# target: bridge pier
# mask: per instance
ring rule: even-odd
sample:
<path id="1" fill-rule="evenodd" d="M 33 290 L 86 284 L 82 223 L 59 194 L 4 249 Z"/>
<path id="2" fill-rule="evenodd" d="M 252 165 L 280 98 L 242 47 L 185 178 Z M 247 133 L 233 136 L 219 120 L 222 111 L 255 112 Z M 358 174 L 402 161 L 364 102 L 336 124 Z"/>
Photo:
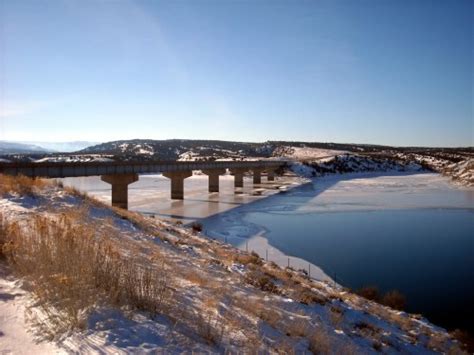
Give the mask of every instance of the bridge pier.
<path id="1" fill-rule="evenodd" d="M 181 200 L 184 199 L 184 179 L 189 177 L 192 176 L 192 171 L 180 171 L 178 172 L 166 172 L 162 174 L 165 177 L 171 179 L 171 199 L 177 199 Z"/>
<path id="2" fill-rule="evenodd" d="M 226 169 L 213 169 L 211 170 L 201 170 L 204 174 L 208 175 L 209 183 L 209 192 L 219 192 L 219 175 L 222 175 L 226 173 Z"/>
<path id="3" fill-rule="evenodd" d="M 231 169 L 231 172 L 234 176 L 234 187 L 237 188 L 243 188 L 244 184 L 243 179 L 244 173 L 247 172 L 247 169 Z"/>
<path id="4" fill-rule="evenodd" d="M 128 209 L 128 185 L 134 182 L 138 181 L 138 174 L 114 174 L 112 175 L 102 175 L 101 180 L 112 185 L 112 206 L 121 208 Z"/>
<path id="5" fill-rule="evenodd" d="M 261 169 L 254 169 L 252 170 L 253 174 L 253 183 L 256 184 L 261 184 L 261 175 L 263 170 Z"/>
<path id="6" fill-rule="evenodd" d="M 275 179 L 275 170 L 271 169 L 266 169 L 267 173 L 267 180 L 270 181 L 274 181 Z"/>

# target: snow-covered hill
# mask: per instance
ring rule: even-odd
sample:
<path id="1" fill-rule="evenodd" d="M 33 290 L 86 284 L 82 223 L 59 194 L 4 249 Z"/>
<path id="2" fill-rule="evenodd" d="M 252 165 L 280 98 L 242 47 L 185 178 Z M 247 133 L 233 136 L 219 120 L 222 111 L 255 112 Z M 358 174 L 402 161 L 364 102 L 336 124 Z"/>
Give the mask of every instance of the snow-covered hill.
<path id="1" fill-rule="evenodd" d="M 251 160 L 264 158 L 285 159 L 293 162 L 297 165 L 304 162 L 307 166 L 311 166 L 314 171 L 308 173 L 317 176 L 322 174 L 351 172 L 384 171 L 394 170 L 403 171 L 423 168 L 441 173 L 452 177 L 456 183 L 470 186 L 474 186 L 474 174 L 472 161 L 474 157 L 474 151 L 473 147 L 461 148 L 426 148 L 394 147 L 358 144 L 346 144 L 303 142 L 270 141 L 259 143 L 236 142 L 211 140 L 151 140 L 135 139 L 109 142 L 89 147 L 75 153 L 36 154 L 32 157 L 33 152 L 5 157 L 7 161 L 71 161 L 106 161 L 112 160 L 141 161 L 164 160 L 174 161 L 243 160 Z"/>
<path id="2" fill-rule="evenodd" d="M 422 171 L 424 170 L 423 166 L 415 162 L 407 161 L 375 158 L 372 157 L 346 154 L 327 157 L 321 159 L 309 161 L 293 163 L 292 170 L 298 173 L 309 177 L 322 176 L 330 174 L 358 173 L 371 172 L 391 172 L 395 171 L 399 172 L 416 171 Z"/>
<path id="3" fill-rule="evenodd" d="M 433 171 L 438 172 L 444 175 L 451 177 L 455 183 L 466 186 L 474 186 L 474 152 L 469 151 L 465 152 L 461 151 L 462 152 L 434 152 L 396 153 L 394 157 L 408 161 L 413 161 Z"/>
<path id="4" fill-rule="evenodd" d="M 232 159 L 239 159 L 251 157 L 286 157 L 298 159 L 303 158 L 310 158 L 316 151 L 332 154 L 348 151 L 363 152 L 370 152 L 384 147 L 367 145 L 324 143 L 298 142 L 270 141 L 258 143 L 206 140 L 183 140 L 179 139 L 163 140 L 152 140 L 134 139 L 135 140 L 112 141 L 87 148 L 77 153 L 94 154 L 105 153 L 127 158 L 174 160 L 185 160 Z"/>
<path id="5" fill-rule="evenodd" d="M 205 140 L 137 140 L 117 141 L 105 143 L 87 148 L 78 152 L 84 154 L 112 154 L 123 159 L 133 159 L 150 160 L 154 159 L 167 160 L 203 160 L 228 158 L 237 159 L 241 159 L 247 157 L 265 157 L 270 155 L 272 150 L 264 144 Z"/>
<path id="6" fill-rule="evenodd" d="M 459 351 L 459 344 L 445 331 L 417 315 L 411 315 L 367 300 L 333 284 L 311 279 L 305 273 L 288 268 L 283 269 L 257 255 L 244 252 L 224 243 L 209 239 L 197 232 L 179 225 L 110 208 L 73 191 L 54 185 L 22 179 L 18 183 L 3 181 L 0 200 L 1 242 L 8 258 L 24 249 L 30 256 L 24 260 L 17 253 L 14 265 L 39 265 L 33 269 L 26 267 L 16 269 L 17 275 L 2 273 L 0 312 L 10 312 L 7 317 L 0 313 L 0 348 L 5 351 L 38 353 L 43 350 L 74 353 L 144 353 L 193 351 L 210 353 L 241 352 L 283 353 L 429 353 Z M 42 341 L 37 349 L 33 333 L 24 330 L 31 327 L 41 331 L 36 333 Z M 35 322 L 27 324 L 21 315 L 25 309 Z M 117 289 L 105 275 L 116 276 Z M 84 277 L 97 268 L 101 272 L 90 278 Z M 108 265 L 112 259 L 127 267 Z M 49 230 L 45 241 L 37 238 Z M 17 237 L 15 244 L 8 236 L 13 233 Z M 89 251 L 94 259 L 82 259 Z M 60 228 L 61 233 L 55 234 L 55 228 Z M 109 256 L 101 260 L 102 252 Z M 27 238 L 23 244 L 19 238 Z M 123 264 L 121 260 L 132 260 Z M 12 313 L 13 306 L 18 313 Z"/>

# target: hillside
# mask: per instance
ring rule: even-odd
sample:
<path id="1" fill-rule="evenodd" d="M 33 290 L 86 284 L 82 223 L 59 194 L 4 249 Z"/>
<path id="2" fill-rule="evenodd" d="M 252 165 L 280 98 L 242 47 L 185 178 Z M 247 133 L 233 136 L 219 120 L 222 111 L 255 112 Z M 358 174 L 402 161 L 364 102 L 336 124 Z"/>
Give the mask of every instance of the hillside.
<path id="1" fill-rule="evenodd" d="M 283 269 L 253 253 L 247 253 L 201 235 L 198 226 L 192 229 L 117 209 L 112 209 L 73 190 L 38 180 L 1 177 L 0 202 L 0 241 L 4 255 L 10 266 L 1 266 L 10 273 L 1 275 L 5 302 L 0 305 L 0 312 L 9 312 L 8 324 L 1 323 L 0 348 L 14 352 L 12 334 L 9 330 L 25 327 L 22 310 L 29 308 L 29 318 L 42 346 L 52 346 L 59 352 L 143 352 L 164 350 L 174 352 L 189 350 L 210 352 L 243 351 L 317 353 L 373 353 L 377 352 L 430 353 L 460 350 L 459 344 L 450 334 L 417 315 L 411 315 L 368 300 L 334 284 L 311 279 L 303 272 L 289 268 Z M 401 307 L 400 298 L 394 293 L 384 298 L 386 304 Z M 26 339 L 22 344 L 34 344 L 33 339 Z"/>
<path id="2" fill-rule="evenodd" d="M 46 149 L 40 146 L 32 144 L 25 144 L 21 143 L 4 141 L 0 141 L 0 155 L 13 154 L 38 154 L 51 152 L 51 150 Z"/>
<path id="3" fill-rule="evenodd" d="M 107 154 L 121 160 L 179 160 L 184 161 L 195 160 L 237 159 L 260 158 L 282 158 L 297 162 L 303 162 L 314 169 L 314 173 L 310 172 L 314 177 L 332 173 L 383 171 L 429 170 L 441 173 L 453 178 L 456 183 L 474 187 L 474 149 L 470 147 L 464 148 L 433 148 L 411 147 L 393 147 L 373 145 L 299 142 L 270 141 L 262 143 L 254 143 L 200 140 L 167 140 L 163 141 L 149 140 L 131 140 L 110 142 L 87 148 L 77 153 L 84 154 Z"/>
<path id="4" fill-rule="evenodd" d="M 73 153 L 47 153 L 29 152 L 5 156 L 1 161 L 50 162 L 95 162 L 116 160 L 127 161 L 151 161 L 160 160 L 175 161 L 259 159 L 272 158 L 285 159 L 291 162 L 303 163 L 314 168 L 313 177 L 331 173 L 379 171 L 397 170 L 402 172 L 408 167 L 433 171 L 452 177 L 455 183 L 474 187 L 474 147 L 456 148 L 393 147 L 374 145 L 303 142 L 268 141 L 261 143 L 238 142 L 209 140 L 148 140 L 136 139 L 110 142 L 95 145 Z"/>
<path id="5" fill-rule="evenodd" d="M 118 141 L 105 143 L 87 148 L 76 153 L 89 154 L 111 154 L 122 159 L 127 159 L 139 157 L 144 160 L 158 159 L 163 160 L 172 160 L 223 159 L 228 158 L 237 159 L 247 157 L 267 157 L 271 155 L 272 149 L 271 145 L 263 143 L 248 143 L 210 140 L 181 140 L 177 139 L 167 140 L 143 140 L 138 139 L 134 140 Z"/>

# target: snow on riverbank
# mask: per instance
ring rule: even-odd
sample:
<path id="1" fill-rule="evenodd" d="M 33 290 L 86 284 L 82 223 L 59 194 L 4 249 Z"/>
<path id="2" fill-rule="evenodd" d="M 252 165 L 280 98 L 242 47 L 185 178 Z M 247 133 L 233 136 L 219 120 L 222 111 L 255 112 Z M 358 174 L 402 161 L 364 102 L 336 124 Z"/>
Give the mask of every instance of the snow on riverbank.
<path id="1" fill-rule="evenodd" d="M 154 315 L 139 311 L 131 307 L 115 308 L 99 303 L 84 311 L 84 329 L 71 330 L 60 337 L 57 347 L 69 353 L 152 353 L 162 351 L 176 352 L 191 351 L 214 353 L 229 351 L 257 350 L 270 353 L 285 351 L 305 352 L 374 353 L 379 350 L 387 352 L 428 353 L 434 350 L 445 351 L 456 344 L 445 331 L 416 316 L 409 315 L 366 300 L 330 284 L 309 279 L 301 272 L 279 268 L 270 263 L 226 245 L 199 235 L 181 226 L 151 218 L 134 221 L 130 214 L 123 215 L 93 202 L 84 208 L 82 196 L 68 193 L 55 186 L 30 196 L 7 195 L 0 199 L 0 212 L 9 220 L 26 220 L 30 217 L 41 215 L 51 219 L 56 213 L 81 210 L 84 222 L 110 226 L 114 230 L 113 239 L 118 253 L 132 251 L 151 267 L 159 267 L 162 273 L 166 271 L 173 289 L 173 297 L 169 300 L 174 312 Z M 33 346 L 27 332 L 29 325 L 19 318 L 15 325 L 25 330 L 17 332 L 20 338 L 9 338 L 15 353 L 24 344 L 24 353 L 41 353 L 42 350 Z M 50 353 L 56 351 L 55 345 L 45 342 L 46 351 Z M 8 309 L 0 308 L 3 317 L 11 313 Z M 0 330 L 8 330 L 8 324 L 2 323 Z M 155 256 L 160 258 L 158 265 Z"/>
<path id="2" fill-rule="evenodd" d="M 0 354 L 34 354 L 38 355 L 55 354 L 65 354 L 66 352 L 58 347 L 54 343 L 46 342 L 41 342 L 28 325 L 26 315 L 28 308 L 32 303 L 31 295 L 21 287 L 21 281 L 13 277 L 10 269 L 5 263 L 0 261 Z"/>

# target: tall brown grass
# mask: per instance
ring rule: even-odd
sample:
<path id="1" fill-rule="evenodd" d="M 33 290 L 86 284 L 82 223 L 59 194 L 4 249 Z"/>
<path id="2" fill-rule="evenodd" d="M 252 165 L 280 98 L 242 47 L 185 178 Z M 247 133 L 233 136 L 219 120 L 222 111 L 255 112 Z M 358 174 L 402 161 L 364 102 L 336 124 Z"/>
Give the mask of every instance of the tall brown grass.
<path id="1" fill-rule="evenodd" d="M 2 251 L 16 272 L 30 280 L 39 305 L 47 316 L 46 324 L 55 333 L 60 333 L 69 329 L 82 326 L 83 315 L 101 303 L 130 306 L 137 309 L 155 313 L 164 312 L 171 301 L 173 292 L 168 275 L 163 266 L 146 264 L 141 255 L 126 255 L 116 247 L 111 236 L 112 229 L 97 228 L 92 221 L 85 221 L 79 214 L 72 212 L 53 217 L 32 216 L 30 220 L 1 225 Z"/>
<path id="2" fill-rule="evenodd" d="M 0 174 L 0 196 L 4 196 L 8 194 L 16 194 L 26 196 L 34 196 L 40 191 L 44 188 L 52 183 L 46 180 L 37 178 L 30 178 L 22 175 L 18 176 L 12 176 Z"/>

